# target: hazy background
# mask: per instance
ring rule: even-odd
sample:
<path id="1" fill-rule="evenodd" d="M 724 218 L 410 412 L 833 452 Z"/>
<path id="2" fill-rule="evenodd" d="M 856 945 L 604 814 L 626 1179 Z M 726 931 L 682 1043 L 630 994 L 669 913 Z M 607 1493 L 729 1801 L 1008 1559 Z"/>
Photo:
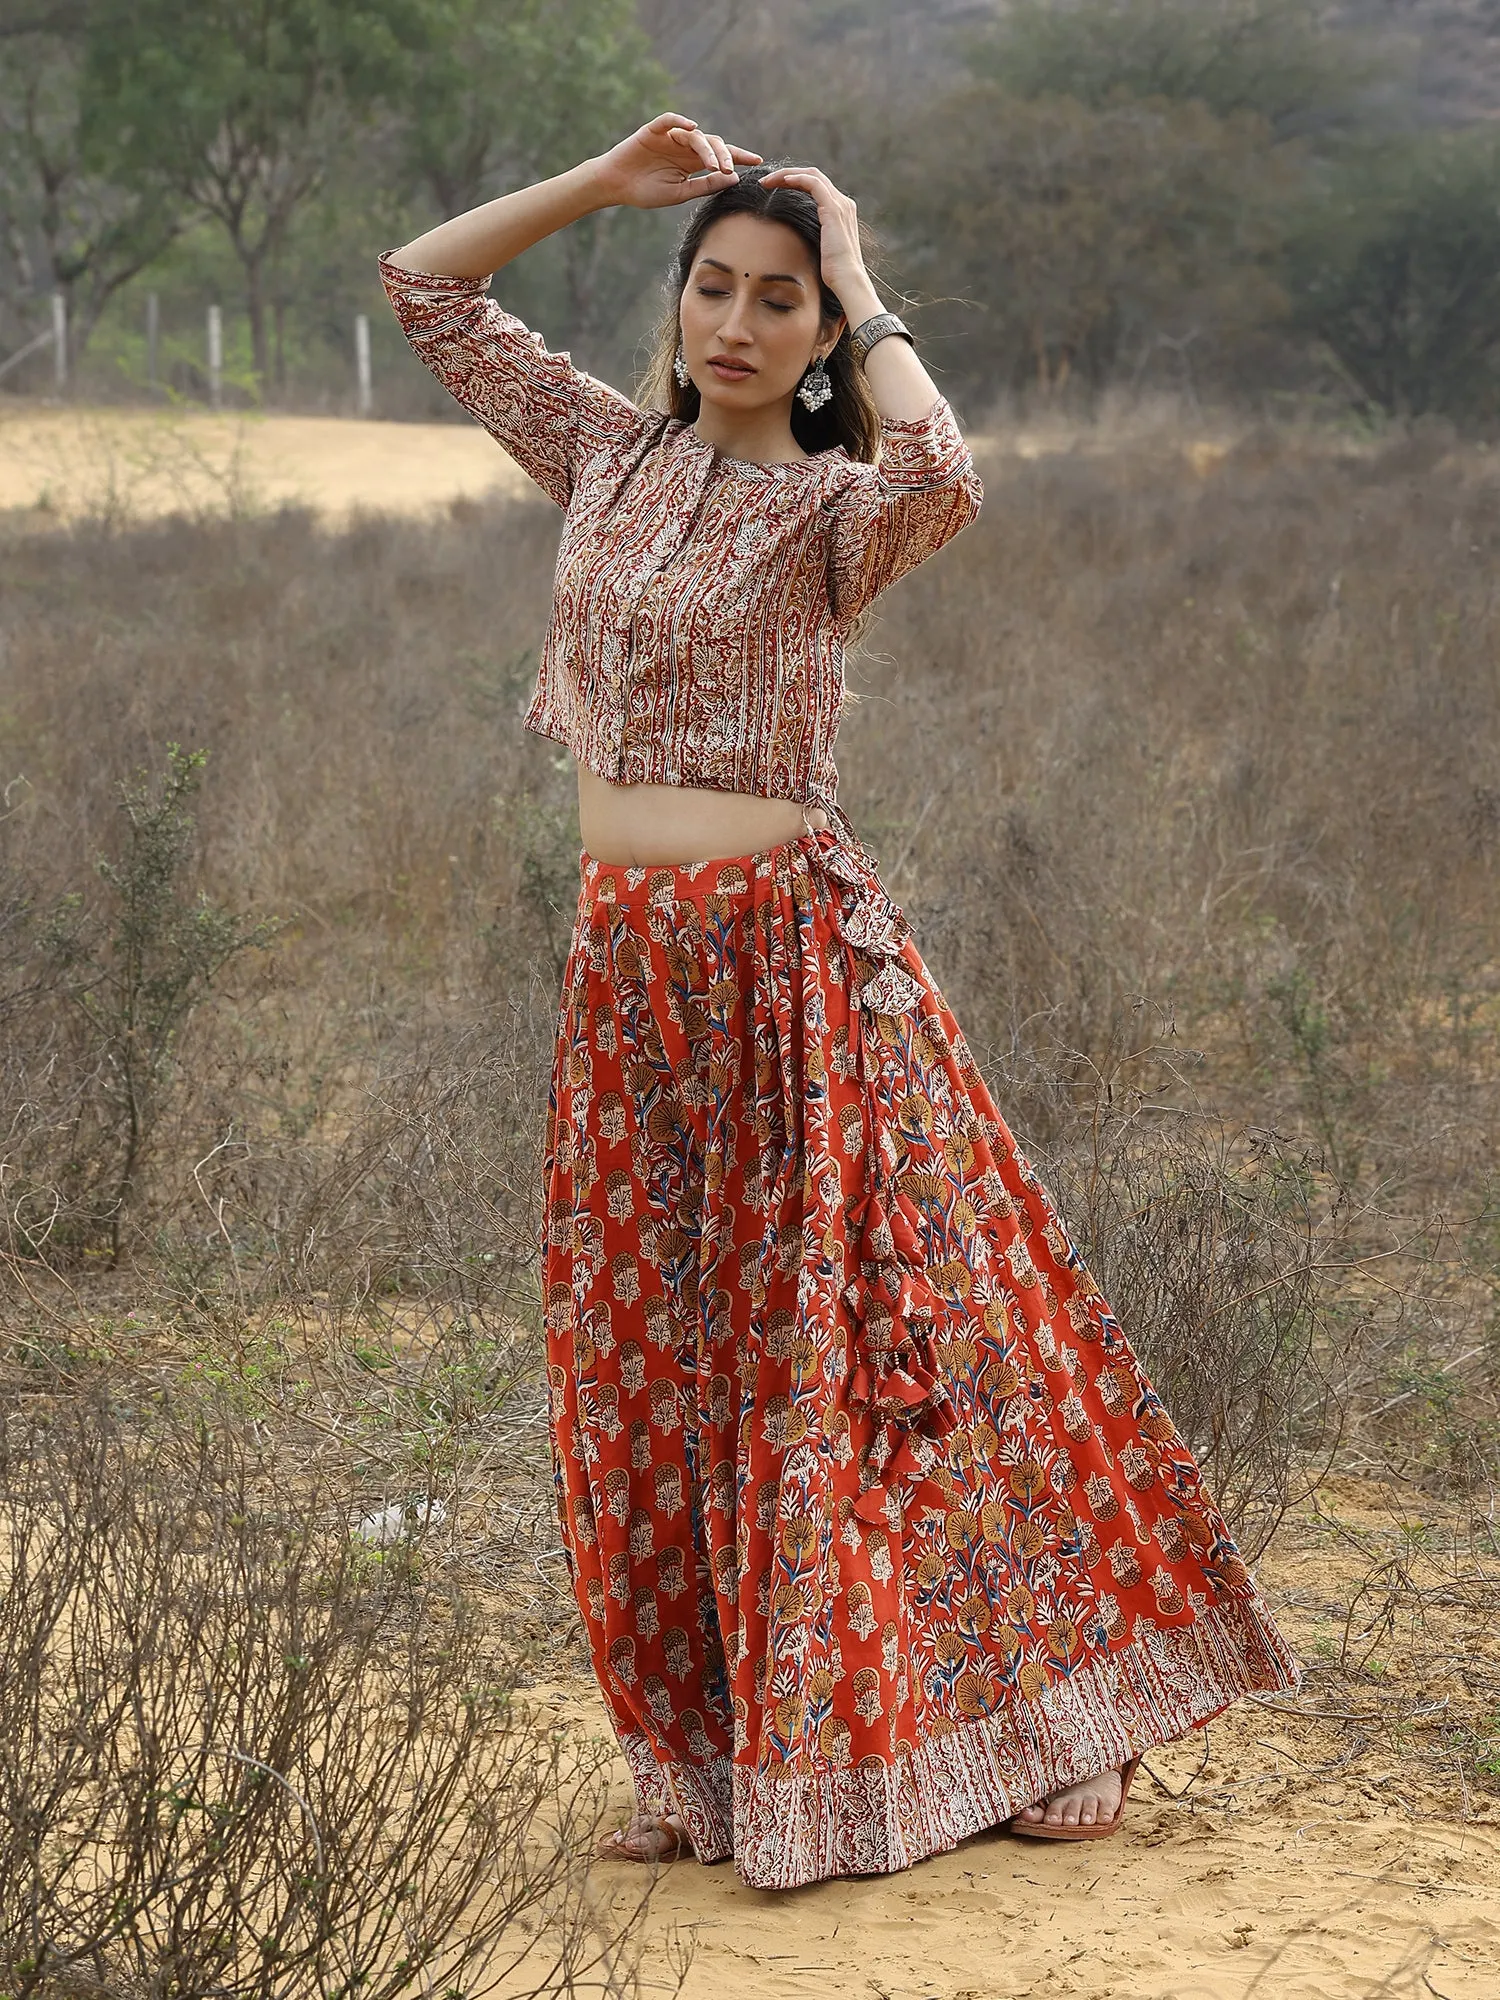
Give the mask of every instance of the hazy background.
<path id="1" fill-rule="evenodd" d="M 160 298 L 162 385 L 182 397 L 204 394 L 204 310 L 223 306 L 231 399 L 313 410 L 353 406 L 352 316 L 372 313 L 378 407 L 384 415 L 443 414 L 445 401 L 406 354 L 372 277 L 372 253 L 461 208 L 587 157 L 662 106 L 677 106 L 765 154 L 815 159 L 856 197 L 889 246 L 889 276 L 917 303 L 927 349 L 971 418 L 1008 396 L 1088 405 L 1112 384 L 1234 399 L 1260 409 L 1495 417 L 1500 308 L 1500 16 L 1492 0 L 1015 0 L 888 0 L 689 4 L 675 0 L 276 0 L 5 0 L 0 38 L 0 362 L 49 324 L 51 290 L 66 294 L 75 362 L 88 394 L 127 396 L 144 385 L 146 294 Z M 629 383 L 678 217 L 615 212 L 585 223 L 501 276 L 499 294 L 592 368 Z M 5 378 L 8 389 L 45 387 L 52 362 L 44 351 Z"/>

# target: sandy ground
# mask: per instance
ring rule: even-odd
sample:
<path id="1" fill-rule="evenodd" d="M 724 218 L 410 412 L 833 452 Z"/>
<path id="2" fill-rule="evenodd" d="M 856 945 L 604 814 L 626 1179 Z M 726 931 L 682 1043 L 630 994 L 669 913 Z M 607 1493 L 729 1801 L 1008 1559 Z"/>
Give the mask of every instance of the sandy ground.
<path id="1" fill-rule="evenodd" d="M 0 510 L 24 510 L 61 523 L 85 515 L 143 519 L 178 511 L 217 514 L 290 504 L 304 504 L 335 523 L 363 508 L 419 514 L 489 493 L 536 496 L 537 489 L 476 423 L 402 424 L 288 416 L 217 416 L 198 410 L 102 409 L 0 399 Z M 1004 449 L 1025 458 L 1104 445 L 1062 425 L 973 440 L 976 448 Z M 1225 454 L 1227 440 L 1198 438 L 1175 441 L 1187 466 L 1201 476 Z"/>
<path id="2" fill-rule="evenodd" d="M 1366 2000 L 1444 1995 L 1450 2000 L 1492 2000 L 1500 1990 L 1500 1826 L 1426 1820 L 1370 1797 L 1363 1784 L 1308 1776 L 1273 1714 L 1248 1705 L 1210 1727 L 1211 1759 L 1187 1799 L 1175 1802 L 1139 1774 L 1122 1831 L 1105 1844 L 1032 1844 L 998 1831 L 892 1879 L 826 1884 L 780 1896 L 746 1889 L 728 1868 L 679 1863 L 661 1871 L 649 1915 L 645 1992 L 671 1994 L 670 1946 L 691 1943 L 684 2000 L 771 2000 L 841 1992 L 853 2000 L 1125 2000 Z M 1179 1790 L 1202 1763 L 1202 1736 L 1154 1753 L 1148 1763 L 1167 1788 Z M 593 1872 L 598 1891 L 623 1913 L 641 1885 L 629 1864 L 600 1862 Z M 560 1707 L 605 1726 L 574 1698 Z"/>
<path id="3" fill-rule="evenodd" d="M 659 1869 L 645 1920 L 642 1993 L 665 1997 L 678 1990 L 674 1964 L 687 1952 L 684 2000 L 1072 2000 L 1495 2000 L 1500 1994 L 1500 1783 L 1474 1779 L 1473 1752 L 1450 1754 L 1454 1726 L 1489 1714 L 1500 1679 L 1500 1633 L 1493 1613 L 1500 1563 L 1465 1544 L 1466 1521 L 1446 1543 L 1428 1497 L 1361 1479 L 1336 1479 L 1285 1524 L 1256 1570 L 1308 1674 L 1292 1708 L 1242 1701 L 1195 1736 L 1152 1752 L 1133 1789 L 1123 1830 L 1105 1843 L 1031 1843 L 998 1830 L 892 1878 L 829 1883 L 779 1895 L 744 1888 L 730 1868 L 684 1861 Z M 566 1673 L 531 1691 L 545 1709 L 589 1736 L 608 1738 L 608 1721 L 590 1682 Z M 652 1872 L 627 1862 L 598 1860 L 589 1879 L 603 1909 L 623 1918 L 638 1900 Z M 1390 1623 L 1369 1591 L 1400 1549 L 1407 1594 Z M 616 1824 L 632 1802 L 623 1764 L 615 1766 Z M 1379 1652 L 1359 1642 L 1341 1665 L 1342 1640 L 1371 1627 Z"/>
<path id="4" fill-rule="evenodd" d="M 363 507 L 419 513 L 490 492 L 536 493 L 514 463 L 477 424 L 363 423 L 332 418 L 221 416 L 199 412 L 62 408 L 17 402 L 9 408 L 0 402 L 0 509 L 38 510 L 61 521 L 87 514 L 139 519 L 179 511 L 216 514 L 290 504 L 307 505 L 329 520 L 342 521 Z"/>

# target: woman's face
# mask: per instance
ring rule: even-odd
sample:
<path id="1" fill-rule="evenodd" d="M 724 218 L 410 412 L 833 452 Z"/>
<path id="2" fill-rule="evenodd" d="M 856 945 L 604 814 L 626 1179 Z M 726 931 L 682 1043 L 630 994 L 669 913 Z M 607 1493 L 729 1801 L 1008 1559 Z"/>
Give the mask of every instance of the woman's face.
<path id="1" fill-rule="evenodd" d="M 724 217 L 706 232 L 680 300 L 680 322 L 685 363 L 704 403 L 743 412 L 790 399 L 814 355 L 826 355 L 835 343 L 838 328 L 823 325 L 818 271 L 811 249 L 789 225 L 746 214 Z"/>

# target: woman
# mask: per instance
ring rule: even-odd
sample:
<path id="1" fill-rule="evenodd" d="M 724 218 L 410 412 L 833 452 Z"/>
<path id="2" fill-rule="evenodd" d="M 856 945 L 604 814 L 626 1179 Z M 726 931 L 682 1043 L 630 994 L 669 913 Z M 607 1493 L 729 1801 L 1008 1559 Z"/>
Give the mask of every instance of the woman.
<path id="1" fill-rule="evenodd" d="M 876 595 L 974 519 L 982 491 L 952 413 L 865 272 L 855 208 L 817 169 L 778 167 L 666 113 L 597 159 L 442 224 L 381 261 L 388 294 L 417 354 L 565 511 L 551 626 L 526 724 L 576 755 L 583 854 L 548 1115 L 543 1272 L 559 1516 L 595 1671 L 635 1782 L 639 1811 L 606 1851 L 648 1861 L 690 1850 L 764 1888 L 898 1869 L 991 1826 L 1060 1839 L 1112 1833 L 1140 1752 L 1200 1725 L 1245 1692 L 1293 1689 L 1298 1671 L 1189 1454 L 997 1110 L 898 910 L 838 804 L 832 746 L 844 697 L 843 639 Z M 491 272 L 552 231 L 606 204 L 652 207 L 692 200 L 647 410 L 580 372 L 485 295 Z"/>

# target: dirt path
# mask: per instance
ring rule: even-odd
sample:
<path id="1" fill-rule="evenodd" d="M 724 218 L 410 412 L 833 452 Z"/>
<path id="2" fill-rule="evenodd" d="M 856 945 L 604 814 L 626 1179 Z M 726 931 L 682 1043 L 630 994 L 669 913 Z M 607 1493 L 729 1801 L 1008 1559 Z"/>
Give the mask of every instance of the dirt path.
<path id="1" fill-rule="evenodd" d="M 290 503 L 308 505 L 331 522 L 343 522 L 361 508 L 417 514 L 484 493 L 537 494 L 513 462 L 475 423 L 405 424 L 288 416 L 212 415 L 203 411 L 63 407 L 0 398 L 0 509 L 34 510 L 59 522 L 90 514 L 144 519 L 176 511 L 214 514 Z M 1109 441 L 1057 425 L 973 440 L 977 448 L 1001 448 L 1025 459 L 1057 451 L 1107 448 Z M 1178 439 L 1184 462 L 1199 476 L 1212 469 L 1228 447 L 1222 439 Z"/>
<path id="2" fill-rule="evenodd" d="M 679 1862 L 662 1871 L 646 1924 L 645 1993 L 670 1995 L 672 1944 L 692 1946 L 683 2000 L 1167 2000 L 1492 2000 L 1500 1990 L 1500 1827 L 1421 1818 L 1388 1798 L 1388 1784 L 1309 1777 L 1273 1714 L 1245 1704 L 1212 1727 L 1209 1763 L 1184 1801 L 1175 1803 L 1140 1773 L 1121 1834 L 1095 1846 L 1030 1843 L 998 1832 L 897 1877 L 825 1884 L 782 1895 L 746 1889 L 728 1867 Z M 623 1916 L 643 1888 L 643 1871 L 627 1863 L 598 1862 L 591 1877 L 597 1893 Z M 1202 1736 L 1152 1754 L 1152 1770 L 1177 1792 L 1202 1761 Z M 572 1689 L 554 1701 L 576 1725 L 603 1733 L 606 1718 L 587 1695 Z M 622 1820 L 631 1798 L 622 1766 L 616 1795 Z"/>

